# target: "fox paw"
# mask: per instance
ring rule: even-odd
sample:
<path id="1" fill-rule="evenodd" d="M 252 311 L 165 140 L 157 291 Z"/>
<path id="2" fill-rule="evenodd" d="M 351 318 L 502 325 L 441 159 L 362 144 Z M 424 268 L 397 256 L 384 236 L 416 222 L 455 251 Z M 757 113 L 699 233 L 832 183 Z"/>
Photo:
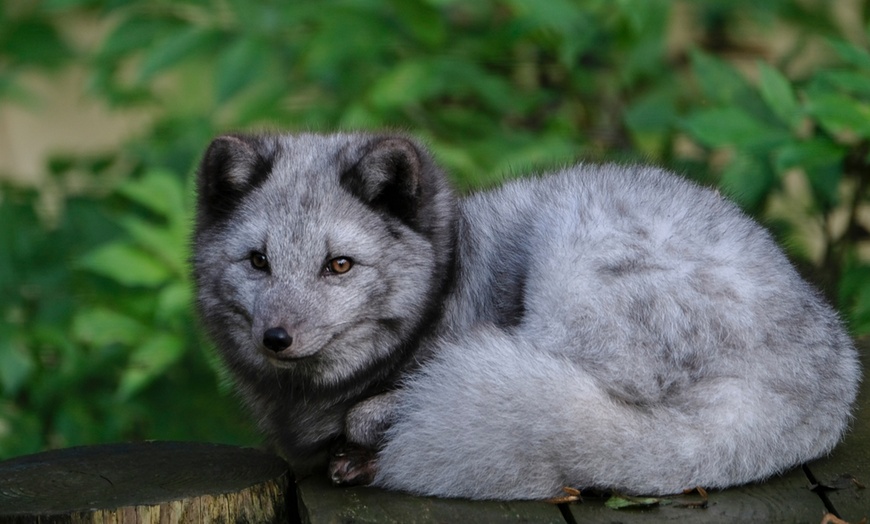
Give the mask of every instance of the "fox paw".
<path id="1" fill-rule="evenodd" d="M 370 484 L 374 479 L 377 469 L 377 454 L 374 450 L 351 444 L 346 444 L 334 453 L 329 463 L 329 476 L 334 485 L 344 486 L 365 485 Z"/>

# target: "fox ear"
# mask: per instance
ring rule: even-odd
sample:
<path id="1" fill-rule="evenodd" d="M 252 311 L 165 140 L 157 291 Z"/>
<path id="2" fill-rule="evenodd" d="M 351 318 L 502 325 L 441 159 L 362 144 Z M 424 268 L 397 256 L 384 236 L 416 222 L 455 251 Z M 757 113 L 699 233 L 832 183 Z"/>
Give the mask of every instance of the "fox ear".
<path id="1" fill-rule="evenodd" d="M 394 137 L 377 140 L 371 144 L 368 150 L 357 164 L 342 176 L 341 184 L 365 203 L 375 208 L 385 210 L 403 220 L 409 220 L 414 217 L 420 194 L 423 160 L 417 147 L 407 139 Z"/>
<path id="2" fill-rule="evenodd" d="M 199 168 L 197 183 L 198 205 L 201 212 L 212 215 L 227 214 L 231 212 L 242 196 L 260 184 L 271 170 L 271 159 L 265 157 L 258 152 L 260 141 L 257 137 L 240 135 L 225 135 L 214 139 L 206 151 Z"/>

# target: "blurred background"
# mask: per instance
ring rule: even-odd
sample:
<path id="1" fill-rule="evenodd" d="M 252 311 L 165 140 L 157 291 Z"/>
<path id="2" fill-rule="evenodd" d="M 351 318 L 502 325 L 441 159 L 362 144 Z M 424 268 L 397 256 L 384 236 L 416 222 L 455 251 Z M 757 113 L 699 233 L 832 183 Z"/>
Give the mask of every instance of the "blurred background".
<path id="1" fill-rule="evenodd" d="M 193 171 L 210 138 L 225 131 L 276 130 L 403 129 L 426 141 L 463 191 L 486 186 L 508 177 L 579 161 L 652 162 L 722 190 L 769 227 L 801 270 L 837 305 L 856 337 L 870 333 L 870 273 L 868 183 L 870 173 L 870 63 L 867 0 L 475 0 L 328 0 L 306 1 L 191 0 L 0 0 L 0 458 L 51 448 L 119 440 L 187 439 L 244 444 L 259 443 L 193 314 L 188 264 Z"/>

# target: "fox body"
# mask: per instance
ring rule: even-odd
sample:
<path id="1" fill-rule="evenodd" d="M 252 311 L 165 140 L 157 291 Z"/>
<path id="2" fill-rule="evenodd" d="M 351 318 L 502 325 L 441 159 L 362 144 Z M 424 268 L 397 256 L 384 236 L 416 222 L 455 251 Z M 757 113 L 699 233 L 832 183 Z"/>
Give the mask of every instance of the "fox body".
<path id="1" fill-rule="evenodd" d="M 856 352 L 836 313 L 795 271 L 767 232 L 717 193 L 650 166 L 577 166 L 544 176 L 511 181 L 496 189 L 458 199 L 426 149 L 402 134 L 220 136 L 208 148 L 199 171 L 194 267 L 200 313 L 262 430 L 298 471 L 313 468 L 335 443 L 346 441 L 362 454 L 337 453 L 329 467 L 335 481 L 359 481 L 420 494 L 475 498 L 530 499 L 557 496 L 562 486 L 609 488 L 631 493 L 666 494 L 697 486 L 718 488 L 762 479 L 831 451 L 847 428 L 861 373 Z"/>

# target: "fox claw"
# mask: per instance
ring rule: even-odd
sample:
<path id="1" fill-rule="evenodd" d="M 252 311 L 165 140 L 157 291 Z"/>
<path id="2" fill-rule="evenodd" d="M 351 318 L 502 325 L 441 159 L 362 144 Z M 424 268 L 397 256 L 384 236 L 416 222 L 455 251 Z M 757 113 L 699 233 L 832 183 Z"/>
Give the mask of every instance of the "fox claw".
<path id="1" fill-rule="evenodd" d="M 367 485 L 373 481 L 377 470 L 377 455 L 375 451 L 364 447 L 347 444 L 332 455 L 329 466 L 329 476 L 333 484 L 339 486 Z"/>

